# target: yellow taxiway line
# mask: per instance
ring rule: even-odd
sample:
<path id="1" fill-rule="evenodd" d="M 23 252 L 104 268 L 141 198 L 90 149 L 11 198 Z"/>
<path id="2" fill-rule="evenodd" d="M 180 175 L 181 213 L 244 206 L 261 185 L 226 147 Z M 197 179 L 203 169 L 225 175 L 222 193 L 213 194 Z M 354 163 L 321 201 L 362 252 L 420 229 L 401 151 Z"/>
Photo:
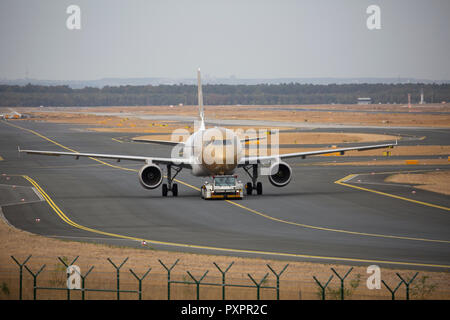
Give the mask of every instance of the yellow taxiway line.
<path id="1" fill-rule="evenodd" d="M 450 211 L 450 208 L 430 203 L 417 200 L 404 197 L 393 194 L 388 193 L 375 190 L 346 183 L 346 181 L 347 181 L 361 174 L 351 174 L 347 176 L 336 181 L 334 182 L 337 184 L 353 188 L 360 190 L 369 192 L 377 194 L 394 198 L 414 203 L 439 209 L 445 210 L 446 211 Z"/>
<path id="2" fill-rule="evenodd" d="M 112 140 L 119 143 L 123 143 L 123 142 L 115 138 L 111 138 Z"/>
<path id="3" fill-rule="evenodd" d="M 78 151 L 74 150 L 59 143 L 35 131 L 30 129 L 24 128 L 20 126 L 6 122 L 5 123 L 16 128 L 27 131 L 42 138 L 43 139 L 52 143 L 62 148 L 71 152 L 78 153 Z M 137 172 L 139 170 L 131 169 L 127 168 L 113 165 L 98 159 L 92 157 L 88 157 L 91 159 L 105 165 L 115 168 L 129 171 L 133 171 Z"/>
<path id="4" fill-rule="evenodd" d="M 324 231 L 341 233 L 354 235 L 374 237 L 395 239 L 406 240 L 418 241 L 429 242 L 446 243 L 450 243 L 450 240 L 429 239 L 425 238 L 420 238 L 401 236 L 380 234 L 368 233 L 353 231 L 338 229 L 322 227 L 304 224 L 288 221 L 270 216 L 261 212 L 252 209 L 244 206 L 233 201 L 225 200 L 227 202 L 246 210 L 263 217 L 270 220 L 275 221 L 282 223 L 301 227 L 311 229 L 319 230 Z"/>

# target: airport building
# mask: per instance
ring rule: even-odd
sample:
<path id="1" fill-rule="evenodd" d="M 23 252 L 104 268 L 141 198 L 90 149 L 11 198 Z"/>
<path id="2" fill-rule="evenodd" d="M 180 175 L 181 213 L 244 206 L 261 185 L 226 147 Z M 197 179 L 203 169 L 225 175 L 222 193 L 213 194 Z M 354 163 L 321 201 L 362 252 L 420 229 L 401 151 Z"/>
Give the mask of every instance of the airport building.
<path id="1" fill-rule="evenodd" d="M 361 97 L 357 99 L 357 103 L 358 105 L 362 105 L 371 104 L 372 102 L 371 98 L 367 97 Z"/>

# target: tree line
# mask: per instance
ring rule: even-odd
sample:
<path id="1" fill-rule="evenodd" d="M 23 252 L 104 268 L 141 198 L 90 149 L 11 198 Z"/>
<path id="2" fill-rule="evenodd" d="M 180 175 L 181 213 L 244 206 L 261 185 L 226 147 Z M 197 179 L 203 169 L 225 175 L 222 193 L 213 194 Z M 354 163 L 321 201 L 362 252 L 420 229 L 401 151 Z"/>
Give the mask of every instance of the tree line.
<path id="1" fill-rule="evenodd" d="M 359 97 L 370 97 L 373 103 L 408 103 L 408 94 L 411 94 L 411 102 L 416 103 L 420 101 L 420 93 L 422 89 L 427 103 L 438 103 L 444 101 L 450 101 L 450 84 L 335 84 L 321 85 L 290 83 L 282 84 L 232 85 L 211 84 L 203 86 L 204 102 L 209 105 L 275 105 L 298 104 L 351 104 L 356 103 Z M 66 85 L 53 86 L 33 85 L 29 84 L 24 86 L 12 85 L 0 85 L 0 106 L 23 106 L 27 107 L 44 106 L 132 106 L 155 105 L 197 105 L 197 86 L 180 84 L 175 85 L 117 86 L 104 86 L 103 88 L 87 87 L 80 89 L 73 89 Z"/>

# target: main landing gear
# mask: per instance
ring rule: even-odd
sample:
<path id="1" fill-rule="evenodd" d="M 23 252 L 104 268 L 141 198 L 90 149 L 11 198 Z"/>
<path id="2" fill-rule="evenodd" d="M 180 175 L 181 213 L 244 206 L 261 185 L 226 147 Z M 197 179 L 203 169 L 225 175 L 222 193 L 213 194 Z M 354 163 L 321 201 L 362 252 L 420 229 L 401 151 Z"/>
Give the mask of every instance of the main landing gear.
<path id="1" fill-rule="evenodd" d="M 244 166 L 243 169 L 245 170 L 252 180 L 252 182 L 248 182 L 245 186 L 247 195 L 251 195 L 255 189 L 258 195 L 261 195 L 263 191 L 262 184 L 261 182 L 257 182 L 258 176 L 258 165 L 247 165 L 249 166 Z M 250 172 L 250 169 L 252 169 L 252 172 Z"/>
<path id="2" fill-rule="evenodd" d="M 183 168 L 175 167 L 173 168 L 176 172 L 172 177 L 172 170 L 171 172 L 172 166 L 173 165 L 167 165 L 167 184 L 165 183 L 162 184 L 162 195 L 163 197 L 167 197 L 169 191 L 171 192 L 174 197 L 178 196 L 178 186 L 175 182 L 174 184 L 173 181 L 177 175 L 182 169 Z"/>

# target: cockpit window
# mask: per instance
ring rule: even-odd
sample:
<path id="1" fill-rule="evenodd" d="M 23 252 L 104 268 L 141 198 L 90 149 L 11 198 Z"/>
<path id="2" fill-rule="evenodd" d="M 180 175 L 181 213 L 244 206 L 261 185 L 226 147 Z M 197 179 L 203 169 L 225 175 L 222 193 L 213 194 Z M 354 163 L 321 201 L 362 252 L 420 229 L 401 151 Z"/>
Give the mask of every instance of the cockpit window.
<path id="1" fill-rule="evenodd" d="M 233 145 L 233 140 L 229 139 L 230 140 L 214 140 L 206 141 L 204 145 L 205 146 L 207 146 L 211 144 L 217 146 L 222 146 Z"/>
<path id="2" fill-rule="evenodd" d="M 232 145 L 232 140 L 214 140 L 213 143 L 213 145 Z"/>

